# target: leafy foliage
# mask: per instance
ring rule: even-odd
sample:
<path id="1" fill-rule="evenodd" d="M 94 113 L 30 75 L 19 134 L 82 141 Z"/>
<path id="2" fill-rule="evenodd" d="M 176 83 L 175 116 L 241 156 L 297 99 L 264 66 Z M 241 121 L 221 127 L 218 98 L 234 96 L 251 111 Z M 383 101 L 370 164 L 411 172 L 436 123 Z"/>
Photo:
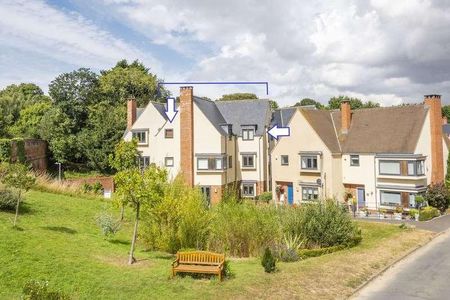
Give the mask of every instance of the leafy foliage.
<path id="1" fill-rule="evenodd" d="M 44 101 L 35 103 L 27 107 L 20 111 L 20 115 L 18 119 L 14 125 L 8 130 L 12 135 L 17 137 L 32 138 L 41 138 L 40 128 L 39 127 L 42 120 L 44 116 L 51 108 L 51 101 Z"/>
<path id="2" fill-rule="evenodd" d="M 251 93 L 234 93 L 230 94 L 225 94 L 217 101 L 232 100 L 245 100 L 254 99 L 258 99 L 258 98 L 255 94 Z"/>
<path id="3" fill-rule="evenodd" d="M 428 203 L 429 205 L 434 207 L 440 210 L 441 212 L 445 212 L 448 207 L 449 207 L 450 201 L 450 195 L 449 191 L 445 185 L 446 184 L 440 183 L 436 183 L 438 184 L 430 185 L 428 186 L 425 195 L 424 193 L 424 198 Z"/>
<path id="4" fill-rule="evenodd" d="M 263 255 L 261 262 L 262 266 L 263 266 L 266 273 L 272 273 L 276 271 L 276 260 L 271 251 L 269 248 L 266 248 Z"/>
<path id="5" fill-rule="evenodd" d="M 365 108 L 369 108 L 380 107 L 379 103 L 377 103 L 370 101 L 364 103 L 360 100 L 361 99 L 344 96 L 340 96 L 336 97 L 331 97 L 328 103 L 328 109 L 339 109 L 341 104 L 343 100 L 349 100 L 350 102 L 350 106 L 352 110 L 356 109 Z"/>
<path id="6" fill-rule="evenodd" d="M 318 109 L 323 109 L 324 107 L 324 105 L 317 101 L 309 98 L 304 98 L 298 102 L 294 105 L 295 107 L 298 106 L 306 106 L 313 105 Z"/>
<path id="7" fill-rule="evenodd" d="M 119 230 L 121 225 L 120 221 L 116 220 L 111 213 L 106 212 L 102 212 L 96 217 L 96 221 L 101 230 L 102 234 L 106 237 L 110 237 L 115 235 Z"/>
<path id="8" fill-rule="evenodd" d="M 31 300 L 60 300 L 69 299 L 69 297 L 60 291 L 50 289 L 47 281 L 42 281 L 32 280 L 27 282 L 23 288 L 22 292 L 23 294 L 22 299 Z"/>
<path id="9" fill-rule="evenodd" d="M 119 171 L 136 168 L 137 164 L 136 158 L 138 157 L 139 153 L 137 149 L 137 140 L 133 140 L 129 142 L 125 141 L 120 141 L 115 147 L 114 155 L 109 156 L 110 165 L 115 169 Z"/>
<path id="10" fill-rule="evenodd" d="M 420 210 L 419 217 L 419 221 L 425 221 L 430 220 L 441 215 L 438 209 L 434 207 L 428 206 L 429 207 L 424 207 L 424 208 Z"/>
<path id="11" fill-rule="evenodd" d="M 0 189 L 0 210 L 14 210 L 16 207 L 19 200 L 19 196 L 18 193 L 13 190 L 9 189 Z"/>

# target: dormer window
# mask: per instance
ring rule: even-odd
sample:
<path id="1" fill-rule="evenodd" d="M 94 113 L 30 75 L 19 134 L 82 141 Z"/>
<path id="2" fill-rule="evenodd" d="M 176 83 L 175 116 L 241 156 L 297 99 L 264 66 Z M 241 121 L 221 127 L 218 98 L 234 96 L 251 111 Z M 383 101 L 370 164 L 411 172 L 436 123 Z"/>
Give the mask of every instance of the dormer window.
<path id="1" fill-rule="evenodd" d="M 242 140 L 246 140 L 244 141 L 250 140 L 254 140 L 254 138 L 255 130 L 253 129 L 242 129 Z"/>
<path id="2" fill-rule="evenodd" d="M 137 140 L 139 146 L 140 145 L 147 145 L 148 143 L 148 131 L 146 130 L 136 130 L 132 132 L 132 138 Z"/>

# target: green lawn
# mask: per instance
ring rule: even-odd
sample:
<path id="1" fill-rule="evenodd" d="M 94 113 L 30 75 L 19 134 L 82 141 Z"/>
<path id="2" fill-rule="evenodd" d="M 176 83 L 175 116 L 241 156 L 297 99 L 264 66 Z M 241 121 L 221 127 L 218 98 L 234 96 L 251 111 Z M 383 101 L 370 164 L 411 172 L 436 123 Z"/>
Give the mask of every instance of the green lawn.
<path id="1" fill-rule="evenodd" d="M 105 208 L 112 210 L 110 203 L 97 200 L 77 198 L 54 194 L 33 191 L 28 194 L 24 211 L 18 219 L 19 230 L 11 227 L 12 213 L 0 212 L 0 299 L 19 299 L 24 283 L 31 279 L 48 280 L 50 286 L 62 290 L 76 299 L 141 299 L 164 298 L 281 298 L 296 297 L 316 299 L 321 298 L 331 299 L 346 297 L 360 284 L 379 270 L 417 245 L 426 241 L 433 235 L 429 232 L 414 230 L 402 230 L 397 226 L 372 223 L 360 223 L 363 230 L 363 242 L 355 248 L 294 263 L 279 263 L 279 271 L 274 274 L 265 274 L 258 259 L 232 259 L 231 266 L 236 277 L 220 283 L 216 280 L 184 278 L 169 279 L 172 256 L 163 253 L 147 252 L 138 246 L 137 255 L 138 263 L 132 266 L 126 265 L 131 228 L 131 224 L 127 223 L 113 240 L 108 241 L 103 238 L 95 222 L 95 216 Z M 113 210 L 117 216 L 119 210 Z"/>

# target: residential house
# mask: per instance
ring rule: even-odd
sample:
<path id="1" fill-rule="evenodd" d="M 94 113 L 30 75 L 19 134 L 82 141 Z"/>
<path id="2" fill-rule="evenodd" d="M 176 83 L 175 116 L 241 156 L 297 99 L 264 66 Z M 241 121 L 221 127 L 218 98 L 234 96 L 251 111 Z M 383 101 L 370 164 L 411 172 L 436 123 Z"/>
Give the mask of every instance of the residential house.
<path id="1" fill-rule="evenodd" d="M 224 190 L 227 186 L 239 188 L 242 197 L 255 197 L 268 189 L 269 177 L 269 150 L 270 144 L 266 132 L 271 120 L 272 115 L 269 100 L 212 101 L 194 96 L 192 87 L 181 87 L 178 109 L 179 113 L 171 123 L 165 113 L 165 104 L 150 102 L 144 109 L 136 108 L 136 101 L 131 98 L 128 102 L 128 121 L 124 139 L 129 141 L 133 138 L 138 139 L 138 148 L 141 154 L 139 158 L 141 167 L 145 167 L 152 163 L 167 168 L 172 179 L 181 172 L 189 186 L 199 186 L 208 201 L 215 203 L 221 199 Z"/>
<path id="2" fill-rule="evenodd" d="M 276 188 L 272 190 L 276 200 L 297 204 L 314 201 L 323 198 L 334 198 L 341 201 L 351 198 L 357 199 L 359 207 L 367 207 L 371 209 L 402 207 L 409 208 L 414 206 L 416 195 L 426 190 L 427 184 L 443 182 L 446 169 L 449 141 L 442 129 L 441 100 L 439 95 L 426 96 L 423 104 L 394 107 L 363 109 L 351 111 L 349 102 L 343 102 L 340 110 L 326 111 L 298 108 L 290 120 L 291 136 L 280 139 L 272 151 L 272 183 Z"/>

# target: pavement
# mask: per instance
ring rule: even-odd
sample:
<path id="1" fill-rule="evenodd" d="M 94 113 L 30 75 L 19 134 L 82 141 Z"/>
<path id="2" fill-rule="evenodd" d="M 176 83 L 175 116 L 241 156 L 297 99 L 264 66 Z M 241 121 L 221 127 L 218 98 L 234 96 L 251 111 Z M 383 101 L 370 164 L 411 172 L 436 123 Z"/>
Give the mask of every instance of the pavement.
<path id="1" fill-rule="evenodd" d="M 438 233 L 446 230 L 450 228 L 450 214 L 448 214 L 443 216 L 435 218 L 431 220 L 422 222 L 410 220 L 404 220 L 384 219 L 380 219 L 360 218 L 358 217 L 356 218 L 358 221 L 377 222 L 395 224 L 399 224 L 403 223 L 414 226 L 420 229 L 427 230 Z M 450 294 L 448 298 L 450 300 Z"/>
<path id="2" fill-rule="evenodd" d="M 428 222 L 413 222 L 417 228 L 425 229 L 442 233 L 430 242 L 424 246 L 391 267 L 380 276 L 377 277 L 352 296 L 352 299 L 371 299 L 369 300 L 387 299 L 450 299 L 450 216 L 444 216 Z"/>

